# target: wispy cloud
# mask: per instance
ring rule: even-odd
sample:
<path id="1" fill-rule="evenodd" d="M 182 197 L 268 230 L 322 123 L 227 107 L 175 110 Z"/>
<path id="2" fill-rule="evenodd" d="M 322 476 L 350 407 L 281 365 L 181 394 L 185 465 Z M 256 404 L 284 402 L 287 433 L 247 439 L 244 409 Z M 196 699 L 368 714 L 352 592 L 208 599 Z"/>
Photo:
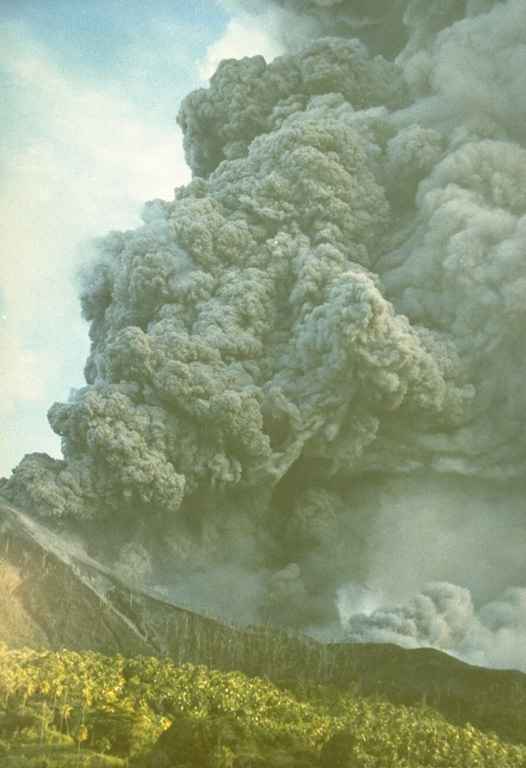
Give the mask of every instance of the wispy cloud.
<path id="1" fill-rule="evenodd" d="M 263 55 L 268 62 L 285 51 L 277 41 L 271 30 L 267 30 L 257 21 L 246 14 L 241 14 L 230 21 L 223 37 L 208 47 L 205 61 L 201 65 L 199 69 L 200 74 L 203 79 L 209 79 L 215 71 L 220 61 L 226 58 L 241 58 L 245 56 Z"/>
<path id="2" fill-rule="evenodd" d="M 3 180 L 0 185 L 0 207 L 3 319 L 0 328 L 2 351 L 0 383 L 0 414 L 3 418 L 2 473 L 10 470 L 19 457 L 12 455 L 11 446 L 21 442 L 21 432 L 27 435 L 27 445 L 38 451 L 39 432 L 45 445 L 59 445 L 46 423 L 45 414 L 52 400 L 67 397 L 70 386 L 82 384 L 82 369 L 87 347 L 86 331 L 80 320 L 74 277 L 85 241 L 112 228 L 136 227 L 142 205 L 149 197 L 171 197 L 174 185 L 184 183 L 190 176 L 183 157 L 180 134 L 175 124 L 152 115 L 108 84 L 106 88 L 69 75 L 57 63 L 52 52 L 40 43 L 22 22 L 3 23 L 0 68 L 8 89 L 3 108 L 6 116 L 1 143 Z M 33 404 L 29 418 L 10 425 L 13 410 L 26 408 L 28 400 Z M 11 429 L 17 429 L 17 441 L 12 440 Z"/>

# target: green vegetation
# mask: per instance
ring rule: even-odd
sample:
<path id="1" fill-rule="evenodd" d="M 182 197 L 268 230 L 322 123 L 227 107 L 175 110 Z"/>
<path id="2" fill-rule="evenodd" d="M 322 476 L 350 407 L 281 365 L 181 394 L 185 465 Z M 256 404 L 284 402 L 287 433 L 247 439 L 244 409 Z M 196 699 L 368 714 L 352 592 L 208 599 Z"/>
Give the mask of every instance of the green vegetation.
<path id="1" fill-rule="evenodd" d="M 416 766 L 482 767 L 526 766 L 526 747 L 502 742 L 494 734 L 482 732 L 471 726 L 459 727 L 445 721 L 436 711 L 422 704 L 414 707 L 399 706 L 377 696 L 365 697 L 354 686 L 343 692 L 330 687 L 304 686 L 295 681 L 277 683 L 236 672 L 222 672 L 188 664 L 177 666 L 172 661 L 143 656 L 131 658 L 105 656 L 94 652 L 15 650 L 0 649 L 0 768 L 172 768 L 344 768 Z"/>

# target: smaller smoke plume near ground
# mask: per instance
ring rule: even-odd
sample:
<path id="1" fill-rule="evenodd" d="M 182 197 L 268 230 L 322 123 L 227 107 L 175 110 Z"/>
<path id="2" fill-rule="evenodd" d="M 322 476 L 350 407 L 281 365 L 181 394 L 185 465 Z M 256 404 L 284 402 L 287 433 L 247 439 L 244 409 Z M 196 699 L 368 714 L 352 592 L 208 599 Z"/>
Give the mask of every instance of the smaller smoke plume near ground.
<path id="1" fill-rule="evenodd" d="M 485 664 L 526 666 L 524 648 L 525 442 L 526 399 L 523 343 L 526 306 L 526 6 L 521 2 L 289 2 L 270 3 L 266 12 L 290 51 L 268 63 L 261 57 L 222 61 L 207 87 L 189 94 L 178 113 L 193 181 L 175 191 L 174 200 L 147 203 L 141 228 L 103 238 L 84 280 L 81 311 L 90 325 L 91 352 L 85 367 L 86 386 L 49 410 L 50 425 L 63 441 L 63 461 L 36 454 L 26 456 L 2 488 L 3 496 L 71 536 L 83 537 L 89 550 L 121 571 L 163 589 L 170 598 L 246 620 L 267 620 L 331 637 L 343 621 L 348 639 L 389 640 L 412 646 L 430 644 Z M 292 41 L 284 34 L 298 14 L 303 18 Z M 233 4 L 247 13 L 258 11 L 249 0 Z"/>
<path id="2" fill-rule="evenodd" d="M 468 589 L 444 582 L 431 584 L 404 605 L 380 608 L 367 613 L 352 613 L 347 622 L 347 639 L 354 642 L 390 642 L 408 648 L 431 646 L 485 666 L 500 666 L 524 668 L 524 649 L 526 642 L 526 588 L 509 588 L 499 599 L 486 604 L 476 611 Z"/>

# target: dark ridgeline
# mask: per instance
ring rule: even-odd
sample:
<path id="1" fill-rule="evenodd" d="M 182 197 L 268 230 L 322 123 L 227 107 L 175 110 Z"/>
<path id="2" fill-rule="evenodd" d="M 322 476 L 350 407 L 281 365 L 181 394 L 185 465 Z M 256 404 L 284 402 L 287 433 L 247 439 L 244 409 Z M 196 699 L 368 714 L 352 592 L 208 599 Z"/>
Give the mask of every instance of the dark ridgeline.
<path id="1" fill-rule="evenodd" d="M 391 644 L 323 644 L 299 633 L 265 626 L 241 626 L 214 619 L 167 603 L 149 594 L 131 589 L 110 572 L 85 559 L 67 562 L 58 555 L 52 535 L 48 549 L 34 538 L 13 509 L 3 505 L 0 510 L 0 608 L 4 621 L 0 622 L 0 640 L 10 648 L 24 647 L 94 651 L 127 656 L 142 654 L 171 659 L 178 664 L 189 662 L 225 671 L 238 670 L 253 676 L 266 676 L 294 687 L 318 683 L 344 689 L 357 682 L 365 695 L 384 695 L 394 703 L 414 704 L 423 700 L 455 724 L 470 723 L 482 730 L 494 731 L 501 739 L 526 743 L 526 674 L 512 670 L 496 670 L 472 666 L 433 649 L 406 650 Z"/>

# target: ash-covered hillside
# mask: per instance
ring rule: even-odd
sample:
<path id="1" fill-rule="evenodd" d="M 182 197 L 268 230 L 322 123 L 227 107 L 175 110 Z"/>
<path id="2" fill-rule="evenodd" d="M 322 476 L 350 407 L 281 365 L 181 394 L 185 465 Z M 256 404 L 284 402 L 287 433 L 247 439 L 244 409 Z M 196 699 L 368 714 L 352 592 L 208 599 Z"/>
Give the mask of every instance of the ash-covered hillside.
<path id="1" fill-rule="evenodd" d="M 507 742 L 525 743 L 526 674 L 512 670 L 491 670 L 472 666 L 432 649 L 406 650 L 391 644 L 360 643 L 322 644 L 298 633 L 261 626 L 242 626 L 220 621 L 162 601 L 159 597 L 129 588 L 117 575 L 88 558 L 72 542 L 68 544 L 10 506 L 0 506 L 0 642 L 7 651 L 24 648 L 77 651 L 95 651 L 126 658 L 152 656 L 182 664 L 201 664 L 212 670 L 242 671 L 250 675 L 264 676 L 294 690 L 317 684 L 344 690 L 357 684 L 363 696 L 382 696 L 397 704 L 415 705 L 423 701 L 441 713 L 449 722 L 459 725 L 470 723 L 483 731 L 491 731 Z"/>
<path id="2" fill-rule="evenodd" d="M 395 2 L 291 0 L 269 4 L 263 16 L 273 19 L 288 52 L 268 63 L 261 57 L 223 61 L 207 87 L 189 94 L 178 112 L 193 180 L 170 200 L 147 203 L 141 229 L 111 233 L 99 243 L 81 293 L 82 311 L 90 326 L 91 352 L 85 367 L 86 386 L 49 410 L 50 425 L 63 439 L 63 460 L 28 454 L 1 487 L 3 497 L 117 573 L 134 588 L 155 588 L 175 603 L 212 609 L 223 616 L 295 627 L 319 636 L 396 642 L 411 648 L 430 644 L 481 664 L 526 667 L 525 463 L 524 319 L 526 299 L 525 5 L 522 1 L 414 0 Z M 257 11 L 252 1 L 231 5 Z"/>

